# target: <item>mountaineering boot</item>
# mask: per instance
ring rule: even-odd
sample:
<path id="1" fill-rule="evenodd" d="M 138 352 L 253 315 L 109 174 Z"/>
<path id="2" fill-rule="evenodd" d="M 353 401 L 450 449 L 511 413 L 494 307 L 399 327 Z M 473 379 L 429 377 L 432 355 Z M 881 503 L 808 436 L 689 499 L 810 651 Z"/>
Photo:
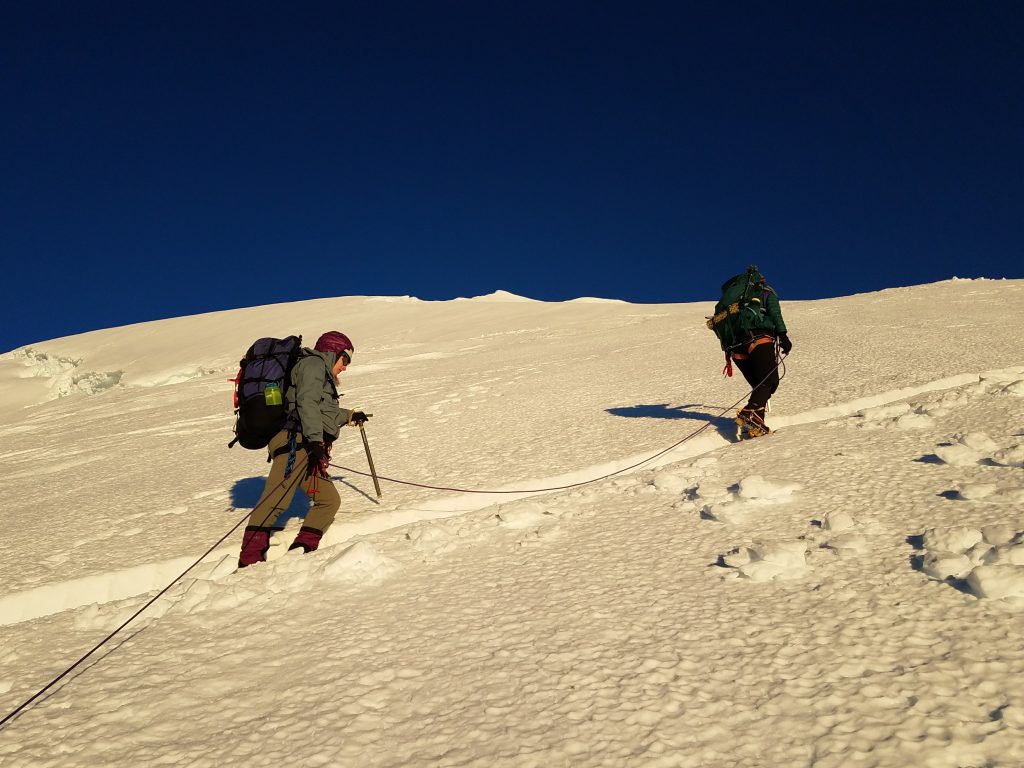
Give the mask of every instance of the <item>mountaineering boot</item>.
<path id="1" fill-rule="evenodd" d="M 739 411 L 735 420 L 737 425 L 737 436 L 739 439 L 760 437 L 771 433 L 771 431 L 764 422 L 764 410 L 746 407 Z"/>
<path id="2" fill-rule="evenodd" d="M 300 530 L 292 544 L 289 547 L 289 551 L 302 547 L 305 553 L 317 550 L 322 536 L 322 532 L 312 527 L 302 526 Z"/>
<path id="3" fill-rule="evenodd" d="M 269 548 L 269 541 L 271 529 L 254 526 L 247 526 L 244 530 L 238 568 L 240 569 L 259 562 L 264 562 Z"/>

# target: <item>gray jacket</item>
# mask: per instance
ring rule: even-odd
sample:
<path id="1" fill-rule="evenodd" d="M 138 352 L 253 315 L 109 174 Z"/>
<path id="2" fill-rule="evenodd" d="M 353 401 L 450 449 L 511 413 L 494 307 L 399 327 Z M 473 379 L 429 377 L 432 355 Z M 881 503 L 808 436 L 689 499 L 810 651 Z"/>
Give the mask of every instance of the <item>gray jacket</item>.
<path id="1" fill-rule="evenodd" d="M 331 370 L 337 361 L 337 355 L 332 352 L 320 352 L 304 347 L 299 358 L 293 367 L 286 395 L 289 412 L 297 412 L 299 430 L 308 442 L 330 442 L 338 436 L 341 427 L 347 424 L 352 411 L 339 406 L 339 396 Z"/>

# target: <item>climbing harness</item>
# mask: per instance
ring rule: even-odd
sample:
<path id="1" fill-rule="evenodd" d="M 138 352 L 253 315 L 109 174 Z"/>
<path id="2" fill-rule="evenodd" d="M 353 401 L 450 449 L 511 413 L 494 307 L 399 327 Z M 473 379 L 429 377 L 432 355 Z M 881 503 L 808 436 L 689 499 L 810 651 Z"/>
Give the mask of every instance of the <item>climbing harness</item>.
<path id="1" fill-rule="evenodd" d="M 776 339 L 772 336 L 766 336 L 760 336 L 754 339 L 747 344 L 746 353 L 736 352 L 730 353 L 733 358 L 742 360 L 747 358 L 758 347 L 767 343 L 775 343 Z"/>

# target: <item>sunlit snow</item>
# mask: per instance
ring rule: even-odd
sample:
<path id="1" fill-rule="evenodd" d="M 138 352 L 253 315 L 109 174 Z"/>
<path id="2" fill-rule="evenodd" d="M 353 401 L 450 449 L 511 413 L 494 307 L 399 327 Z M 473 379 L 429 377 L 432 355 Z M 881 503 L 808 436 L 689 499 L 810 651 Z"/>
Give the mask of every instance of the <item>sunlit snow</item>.
<path id="1" fill-rule="evenodd" d="M 736 445 L 729 412 L 747 393 L 741 378 L 722 380 L 722 355 L 703 322 L 714 301 L 658 306 L 606 301 L 539 302 L 504 293 L 440 303 L 395 296 L 321 299 L 140 324 L 37 343 L 0 356 L 0 492 L 5 535 L 0 540 L 0 717 L 12 711 L 89 650 L 244 518 L 262 489 L 266 455 L 226 446 L 232 436 L 231 385 L 241 354 L 255 338 L 341 329 L 357 344 L 353 364 L 342 376 L 343 405 L 373 413 L 366 430 L 378 472 L 386 477 L 459 490 L 430 490 L 386 481 L 377 500 L 358 431 L 344 431 L 332 454 L 343 508 L 319 552 L 286 552 L 303 510 L 296 504 L 263 565 L 235 571 L 241 528 L 101 650 L 0 729 L 0 766 L 102 766 L 772 766 L 1022 766 L 1024 754 L 1024 281 L 953 281 L 819 301 L 782 302 L 794 348 L 768 418 L 776 434 Z"/>

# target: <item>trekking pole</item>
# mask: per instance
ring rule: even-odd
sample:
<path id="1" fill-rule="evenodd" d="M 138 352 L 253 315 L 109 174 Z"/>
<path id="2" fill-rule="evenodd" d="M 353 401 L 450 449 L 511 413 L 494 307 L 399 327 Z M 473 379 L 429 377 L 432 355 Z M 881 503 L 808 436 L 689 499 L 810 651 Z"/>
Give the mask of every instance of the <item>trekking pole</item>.
<path id="1" fill-rule="evenodd" d="M 363 423 L 359 423 L 359 428 L 364 446 L 376 493 L 378 499 L 382 497 L 382 494 L 369 447 L 368 442 Z"/>

